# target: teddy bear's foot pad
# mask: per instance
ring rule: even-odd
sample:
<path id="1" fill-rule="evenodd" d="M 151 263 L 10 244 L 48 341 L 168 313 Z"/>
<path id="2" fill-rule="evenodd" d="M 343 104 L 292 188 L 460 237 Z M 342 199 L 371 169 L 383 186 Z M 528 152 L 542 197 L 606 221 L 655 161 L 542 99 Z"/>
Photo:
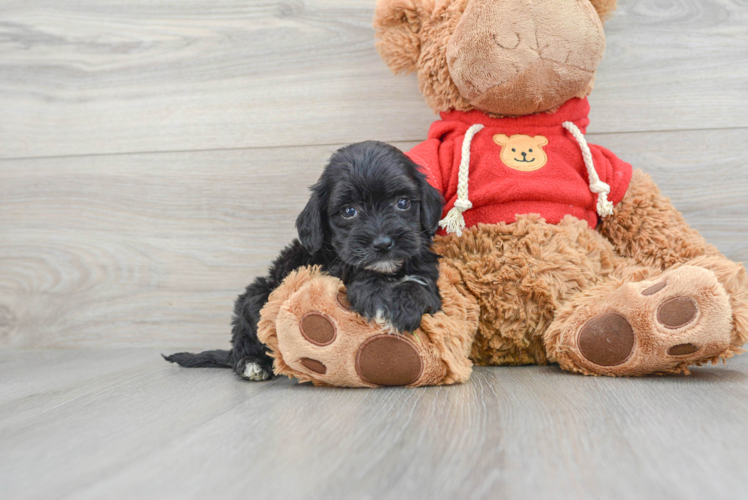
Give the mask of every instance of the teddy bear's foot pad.
<path id="1" fill-rule="evenodd" d="M 403 386 L 413 384 L 419 380 L 423 371 L 423 363 L 420 355 L 412 343 L 398 335 L 382 334 L 367 339 L 358 350 L 356 360 L 356 371 L 363 380 L 371 384 L 383 386 Z"/>
<path id="2" fill-rule="evenodd" d="M 711 271 L 693 266 L 684 266 L 667 272 L 653 282 L 626 283 L 602 298 L 598 305 L 572 318 L 571 324 L 581 325 L 571 330 L 573 348 L 568 352 L 574 363 L 583 368 L 579 371 L 610 375 L 643 375 L 651 373 L 684 372 L 687 366 L 711 359 L 725 351 L 729 347 L 731 330 L 731 310 L 726 292 Z"/>
<path id="3" fill-rule="evenodd" d="M 633 351 L 635 340 L 634 331 L 630 324 L 624 317 L 617 313 L 605 313 L 590 320 L 582 329 L 579 335 L 578 346 L 583 356 L 589 361 L 601 366 L 615 366 L 625 362 Z"/>

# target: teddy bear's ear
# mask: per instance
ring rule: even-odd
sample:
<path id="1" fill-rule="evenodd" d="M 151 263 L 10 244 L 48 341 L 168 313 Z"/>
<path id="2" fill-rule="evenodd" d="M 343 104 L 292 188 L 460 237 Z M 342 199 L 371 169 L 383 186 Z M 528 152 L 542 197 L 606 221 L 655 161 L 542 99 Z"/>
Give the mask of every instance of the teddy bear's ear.
<path id="1" fill-rule="evenodd" d="M 378 0 L 376 5 L 373 26 L 376 30 L 377 41 L 376 46 L 383 60 L 394 73 L 409 73 L 415 70 L 421 47 L 421 34 L 424 23 L 433 11 L 434 5 L 432 0 Z"/>
<path id="2" fill-rule="evenodd" d="M 502 146 L 506 146 L 504 145 L 508 144 L 509 138 L 507 135 L 503 134 L 497 134 L 493 136 L 493 139 L 496 144 Z"/>
<path id="3" fill-rule="evenodd" d="M 616 8 L 617 6 L 617 0 L 589 0 L 597 12 L 601 20 L 603 21 L 607 20 Z"/>
<path id="4" fill-rule="evenodd" d="M 548 140 L 545 136 L 539 135 L 538 136 L 534 136 L 533 139 L 538 146 L 540 147 L 544 146 L 548 144 Z"/>

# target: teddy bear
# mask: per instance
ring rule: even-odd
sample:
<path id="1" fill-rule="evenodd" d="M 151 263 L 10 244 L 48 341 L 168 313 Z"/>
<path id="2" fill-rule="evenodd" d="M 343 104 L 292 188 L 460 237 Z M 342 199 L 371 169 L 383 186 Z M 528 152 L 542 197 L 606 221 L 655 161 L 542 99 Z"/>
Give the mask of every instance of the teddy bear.
<path id="1" fill-rule="evenodd" d="M 407 152 L 446 199 L 443 218 L 432 249 L 441 256 L 439 287 L 444 309 L 424 318 L 415 332 L 391 332 L 381 323 L 367 321 L 347 308 L 343 283 L 313 268 L 296 270 L 273 294 L 263 310 L 258 337 L 270 348 L 275 372 L 322 385 L 359 387 L 440 385 L 466 381 L 474 365 L 558 364 L 563 370 L 588 375 L 629 376 L 688 373 L 689 366 L 725 360 L 738 353 L 748 338 L 748 276 L 742 265 L 729 260 L 692 228 L 649 176 L 602 147 L 589 144 L 584 135 L 589 122 L 589 96 L 605 46 L 603 23 L 616 7 L 616 0 L 378 0 L 373 21 L 380 55 L 394 73 L 416 73 L 422 96 L 439 117 L 429 128 L 427 139 Z"/>

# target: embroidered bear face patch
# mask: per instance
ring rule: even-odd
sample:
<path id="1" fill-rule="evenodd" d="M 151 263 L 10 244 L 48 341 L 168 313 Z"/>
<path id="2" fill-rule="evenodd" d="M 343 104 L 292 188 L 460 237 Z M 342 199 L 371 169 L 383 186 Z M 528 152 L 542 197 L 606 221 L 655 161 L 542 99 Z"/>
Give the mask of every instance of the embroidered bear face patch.
<path id="1" fill-rule="evenodd" d="M 501 151 L 500 158 L 505 165 L 516 170 L 528 172 L 540 169 L 546 164 L 548 159 L 542 147 L 548 144 L 548 139 L 542 135 L 532 136 L 520 134 L 509 136 L 502 134 L 493 135 L 493 141 L 501 147 Z"/>

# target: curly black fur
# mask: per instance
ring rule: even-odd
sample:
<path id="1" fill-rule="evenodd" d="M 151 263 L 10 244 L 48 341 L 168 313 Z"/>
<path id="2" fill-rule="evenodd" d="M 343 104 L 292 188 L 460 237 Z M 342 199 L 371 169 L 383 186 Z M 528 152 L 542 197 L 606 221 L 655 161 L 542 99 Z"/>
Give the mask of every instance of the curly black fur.
<path id="1" fill-rule="evenodd" d="M 395 147 L 377 141 L 368 141 L 347 146 L 334 153 L 319 180 L 311 189 L 311 198 L 295 222 L 299 237 L 286 247 L 272 264 L 267 276 L 257 278 L 235 302 L 231 351 L 212 350 L 197 354 L 181 353 L 165 356 L 165 360 L 189 367 L 230 367 L 246 378 L 245 368 L 252 362 L 256 379 L 268 378 L 272 373 L 272 361 L 265 346 L 256 337 L 261 310 L 273 290 L 278 287 L 289 273 L 302 266 L 320 265 L 325 272 L 345 282 L 351 307 L 366 318 L 383 318 L 399 331 L 412 331 L 419 327 L 422 314 L 437 312 L 442 306 L 436 283 L 438 276 L 438 257 L 429 250 L 443 209 L 443 200 L 439 192 L 429 185 L 419 167 Z"/>

